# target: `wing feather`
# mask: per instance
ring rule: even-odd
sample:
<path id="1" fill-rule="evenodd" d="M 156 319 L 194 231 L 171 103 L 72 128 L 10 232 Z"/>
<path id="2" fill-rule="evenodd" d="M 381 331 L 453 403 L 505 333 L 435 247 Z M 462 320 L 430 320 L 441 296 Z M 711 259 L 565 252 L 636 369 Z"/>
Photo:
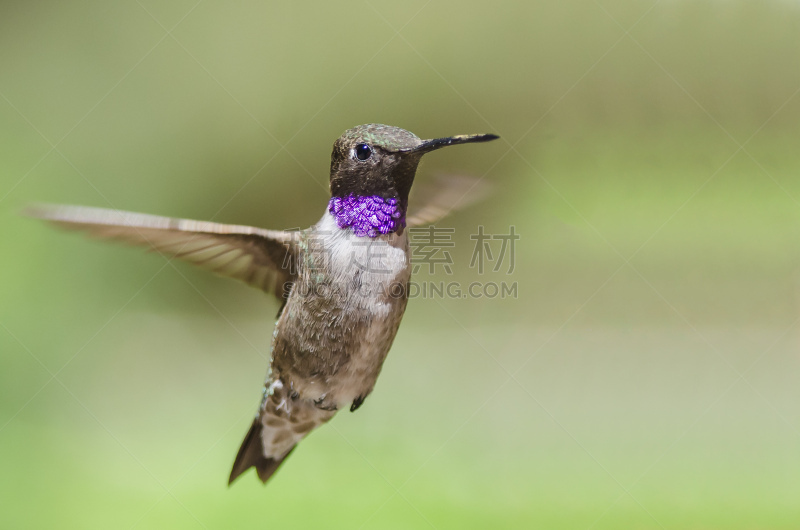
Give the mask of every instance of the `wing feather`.
<path id="1" fill-rule="evenodd" d="M 170 218 L 138 213 L 98 208 L 55 205 L 36 205 L 25 210 L 26 215 L 43 219 L 63 228 L 83 231 L 94 237 L 113 240 L 144 247 L 172 258 L 177 258 L 224 276 L 240 280 L 250 285 L 280 297 L 287 291 L 284 285 L 295 280 L 299 232 L 270 230 L 240 225 L 230 225 L 194 220 Z"/>
<path id="2" fill-rule="evenodd" d="M 490 186 L 482 179 L 460 175 L 443 175 L 437 177 L 432 184 L 422 185 L 414 197 L 417 201 L 412 200 L 410 205 L 419 204 L 416 208 L 411 208 L 406 220 L 407 227 L 417 227 L 433 224 L 453 212 L 467 207 L 483 199 L 489 194 Z"/>

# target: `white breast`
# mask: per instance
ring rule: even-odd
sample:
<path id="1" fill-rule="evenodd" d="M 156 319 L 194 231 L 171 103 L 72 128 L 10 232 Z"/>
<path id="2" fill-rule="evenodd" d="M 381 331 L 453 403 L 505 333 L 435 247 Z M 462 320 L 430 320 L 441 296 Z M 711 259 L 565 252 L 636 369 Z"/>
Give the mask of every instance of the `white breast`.
<path id="1" fill-rule="evenodd" d="M 351 338 L 356 350 L 351 352 L 348 364 L 331 384 L 328 396 L 341 408 L 347 406 L 360 396 L 364 397 L 370 393 L 396 333 L 406 305 L 407 300 L 402 290 L 406 288 L 411 272 L 406 231 L 401 235 L 389 234 L 372 238 L 354 236 L 351 231 L 339 228 L 333 216 L 327 213 L 317 226 L 324 241 L 327 256 L 331 261 L 329 271 L 332 283 L 348 293 L 349 316 L 364 325 L 354 326 L 353 331 L 359 335 Z M 353 284 L 355 277 L 360 277 L 361 288 L 355 291 L 344 287 Z"/>
<path id="2" fill-rule="evenodd" d="M 355 236 L 351 230 L 339 228 L 333 215 L 327 211 L 317 226 L 326 256 L 330 261 L 329 271 L 340 276 L 333 278 L 334 283 L 350 284 L 355 276 L 359 276 L 364 290 L 354 294 L 364 299 L 377 300 L 381 298 L 368 289 L 383 289 L 388 293 L 392 286 L 398 284 L 404 286 L 410 277 L 410 263 L 408 248 L 407 231 L 400 235 L 393 233 L 372 238 Z"/>

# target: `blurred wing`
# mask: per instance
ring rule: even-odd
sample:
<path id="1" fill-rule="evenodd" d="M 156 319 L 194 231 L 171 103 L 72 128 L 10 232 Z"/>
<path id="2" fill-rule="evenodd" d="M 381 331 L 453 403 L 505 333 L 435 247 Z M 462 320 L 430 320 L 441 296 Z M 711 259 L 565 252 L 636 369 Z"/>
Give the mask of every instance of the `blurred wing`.
<path id="1" fill-rule="evenodd" d="M 93 236 L 143 246 L 169 257 L 179 258 L 221 275 L 237 279 L 266 292 L 271 292 L 280 298 L 284 296 L 284 283 L 294 281 L 295 262 L 297 251 L 296 238 L 297 232 L 275 231 L 246 226 L 228 225 L 208 222 L 171 218 L 99 208 L 53 205 L 36 205 L 25 211 L 27 215 L 44 219 L 66 229 L 83 230 Z"/>
<path id="2" fill-rule="evenodd" d="M 416 190 L 411 205 L 420 204 L 415 208 L 409 208 L 406 223 L 408 227 L 422 226 L 432 224 L 454 211 L 467 207 L 483 199 L 489 194 L 490 186 L 481 179 L 458 175 L 437 176 L 434 183 Z"/>

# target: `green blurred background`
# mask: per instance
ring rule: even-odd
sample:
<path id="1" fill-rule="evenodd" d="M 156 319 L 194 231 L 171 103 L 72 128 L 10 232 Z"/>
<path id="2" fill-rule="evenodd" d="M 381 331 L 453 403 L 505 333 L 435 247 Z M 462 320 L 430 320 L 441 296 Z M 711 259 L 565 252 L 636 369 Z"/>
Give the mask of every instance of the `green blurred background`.
<path id="1" fill-rule="evenodd" d="M 255 1 L 27 2 L 6 0 L 0 4 L 0 357 L 0 527 L 7 528 L 748 528 L 800 528 L 800 190 L 797 122 L 800 118 L 800 6 L 796 2 L 680 1 L 457 2 L 451 1 L 259 2 Z M 59 232 L 17 214 L 30 201 L 74 203 L 276 228 L 305 227 L 318 220 L 326 203 L 330 144 L 344 129 L 369 121 L 402 126 L 424 137 L 483 132 L 501 134 L 499 142 L 444 150 L 426 158 L 417 181 L 445 171 L 484 176 L 496 189 L 490 199 L 439 224 L 455 228 L 454 276 L 419 274 L 417 280 L 518 282 L 519 299 L 413 299 L 374 394 L 357 414 L 343 413 L 303 443 L 265 488 L 249 473 L 228 489 L 226 475 L 259 400 L 277 303 L 258 291 L 152 255 Z M 516 271 L 479 274 L 468 266 L 477 225 L 491 234 L 517 230 Z"/>

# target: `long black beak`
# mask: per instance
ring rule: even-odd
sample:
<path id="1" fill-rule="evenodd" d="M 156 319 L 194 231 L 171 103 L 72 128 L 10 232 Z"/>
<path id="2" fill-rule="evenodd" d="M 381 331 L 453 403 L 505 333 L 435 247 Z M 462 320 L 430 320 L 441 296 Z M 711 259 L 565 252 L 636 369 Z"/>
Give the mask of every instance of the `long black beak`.
<path id="1" fill-rule="evenodd" d="M 499 138 L 499 136 L 492 134 L 476 134 L 474 135 L 461 135 L 449 137 L 426 140 L 422 142 L 419 146 L 407 150 L 408 152 L 425 153 L 447 146 L 467 143 L 488 142 Z"/>

